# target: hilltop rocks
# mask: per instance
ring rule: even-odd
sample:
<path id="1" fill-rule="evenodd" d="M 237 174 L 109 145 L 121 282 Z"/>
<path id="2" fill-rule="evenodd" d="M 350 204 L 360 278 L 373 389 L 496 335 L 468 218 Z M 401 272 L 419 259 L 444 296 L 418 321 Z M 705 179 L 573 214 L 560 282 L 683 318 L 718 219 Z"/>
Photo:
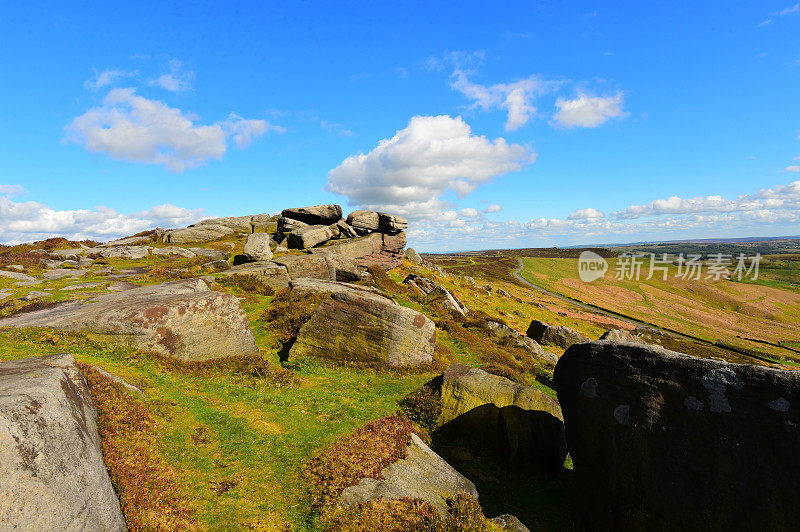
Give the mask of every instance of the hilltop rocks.
<path id="1" fill-rule="evenodd" d="M 356 285 L 341 282 L 304 278 L 291 280 L 289 284 L 294 293 L 302 295 L 307 294 L 323 294 L 327 293 L 331 294 L 358 291 L 370 293 L 378 295 L 383 295 L 381 291 L 373 287 Z"/>
<path id="2" fill-rule="evenodd" d="M 252 220 L 253 216 L 251 215 L 245 216 L 216 218 L 203 220 L 188 227 L 201 227 L 207 225 L 219 225 L 227 227 L 240 234 L 247 234 L 253 232 Z"/>
<path id="3" fill-rule="evenodd" d="M 254 233 L 249 235 L 243 249 L 243 254 L 249 261 L 267 261 L 272 259 L 273 255 L 270 246 L 270 236 L 266 233 Z"/>
<path id="4" fill-rule="evenodd" d="M 207 248 L 189 248 L 189 250 L 199 256 L 206 257 L 213 260 L 227 260 L 229 256 L 229 253 L 225 251 Z"/>
<path id="5" fill-rule="evenodd" d="M 478 454 L 487 454 L 496 458 L 510 468 L 532 470 L 551 475 L 555 474 L 563 463 L 566 456 L 566 445 L 561 410 L 556 400 L 542 391 L 515 383 L 505 378 L 490 374 L 482 370 L 455 363 L 442 374 L 441 395 L 442 410 L 434 434 L 434 441 L 445 447 L 463 445 L 476 450 Z"/>
<path id="6" fill-rule="evenodd" d="M 290 249 L 301 249 L 312 248 L 320 244 L 324 243 L 338 235 L 339 232 L 335 225 L 331 226 L 319 225 L 311 225 L 290 232 L 287 237 L 287 244 Z"/>
<path id="7" fill-rule="evenodd" d="M 303 325 L 297 338 L 289 353 L 290 358 L 314 356 L 361 364 L 399 366 L 426 363 L 432 360 L 436 332 L 434 323 L 423 314 L 397 304 L 383 296 L 355 289 L 333 294 L 331 298 L 317 307 L 310 320 Z"/>
<path id="8" fill-rule="evenodd" d="M 248 320 L 236 296 L 211 291 L 201 279 L 187 279 L 97 296 L 86 303 L 71 301 L 34 311 L 13 315 L 0 321 L 0 327 L 28 327 L 37 326 L 76 331 L 88 332 L 113 341 L 131 342 L 139 348 L 186 361 L 199 361 L 239 355 L 249 355 L 257 352 Z"/>
<path id="9" fill-rule="evenodd" d="M 170 244 L 180 244 L 192 242 L 206 242 L 215 240 L 235 234 L 234 230 L 224 225 L 216 224 L 201 224 L 182 229 L 178 229 L 164 233 L 163 242 Z"/>
<path id="10" fill-rule="evenodd" d="M 798 528 L 800 508 L 795 500 L 800 484 L 796 463 L 800 441 L 800 373 L 758 366 L 731 364 L 712 359 L 700 359 L 654 347 L 606 342 L 572 345 L 561 358 L 554 372 L 554 382 L 563 410 L 569 449 L 574 465 L 574 491 L 576 506 L 589 526 L 597 530 L 788 530 Z"/>
<path id="11" fill-rule="evenodd" d="M 380 218 L 378 213 L 374 211 L 362 210 L 356 210 L 349 214 L 346 221 L 359 235 L 366 235 L 378 231 L 380 226 Z"/>
<path id="12" fill-rule="evenodd" d="M 485 324 L 494 336 L 500 338 L 510 338 L 516 346 L 524 349 L 543 361 L 549 366 L 554 367 L 558 361 L 558 357 L 554 354 L 544 349 L 534 340 L 522 334 L 518 331 L 499 322 L 490 321 Z"/>
<path id="13" fill-rule="evenodd" d="M 641 344 L 646 344 L 640 337 L 633 334 L 630 331 L 622 329 L 611 329 L 602 334 L 599 340 Z"/>
<path id="14" fill-rule="evenodd" d="M 413 274 L 409 274 L 403 282 L 417 289 L 420 294 L 424 296 L 424 303 L 429 304 L 439 302 L 442 307 L 455 311 L 462 315 L 466 315 L 468 311 L 467 307 L 453 294 L 444 287 L 427 278 Z"/>
<path id="15" fill-rule="evenodd" d="M 307 255 L 285 255 L 274 258 L 274 262 L 285 267 L 288 272 L 289 277 L 293 279 L 300 278 L 310 278 L 330 280 L 335 280 L 335 272 L 329 264 L 325 256 L 309 254 Z"/>
<path id="16" fill-rule="evenodd" d="M 288 287 L 290 279 L 287 269 L 283 266 L 267 261 L 260 261 L 258 262 L 246 263 L 232 267 L 218 273 L 218 275 L 230 276 L 233 275 L 240 275 L 254 277 L 263 284 L 270 287 L 274 292 Z"/>
<path id="17" fill-rule="evenodd" d="M 186 258 L 193 258 L 197 255 L 194 252 L 184 248 L 176 246 L 168 246 L 161 248 L 156 248 L 152 250 L 152 255 L 166 256 L 175 255 Z"/>
<path id="18" fill-rule="evenodd" d="M 447 500 L 463 493 L 477 499 L 478 494 L 474 484 L 458 472 L 424 443 L 417 435 L 411 433 L 411 443 L 407 448 L 407 456 L 389 465 L 381 471 L 379 479 L 364 478 L 356 485 L 345 488 L 339 497 L 337 504 L 344 507 L 357 506 L 376 499 L 395 499 L 408 498 L 421 499 L 427 502 L 443 517 L 449 513 Z"/>
<path id="19" fill-rule="evenodd" d="M 22 282 L 36 282 L 35 278 L 27 274 L 18 272 L 10 271 L 6 271 L 0 270 L 0 276 L 3 277 Z"/>
<path id="20" fill-rule="evenodd" d="M 88 387 L 72 355 L 59 354 L 0 363 L 0 528 L 7 530 L 87 530 L 122 531 L 126 530 L 123 516 L 103 461 L 97 429 L 97 416 Z"/>
<path id="21" fill-rule="evenodd" d="M 310 225 L 301 221 L 285 217 L 282 217 L 278 220 L 277 229 L 279 233 L 289 233 L 296 230 L 304 228 Z"/>
<path id="22" fill-rule="evenodd" d="M 405 258 L 417 264 L 422 264 L 423 262 L 421 257 L 414 248 L 407 248 L 405 252 Z"/>
<path id="23" fill-rule="evenodd" d="M 589 342 L 590 340 L 581 334 L 568 327 L 562 326 L 552 326 L 538 320 L 533 320 L 530 325 L 527 331 L 526 335 L 541 344 L 557 346 L 565 349 L 573 344 L 580 343 Z"/>
<path id="24" fill-rule="evenodd" d="M 379 231 L 383 233 L 393 235 L 405 230 L 408 226 L 408 222 L 404 219 L 398 216 L 384 213 L 378 213 L 379 217 Z"/>
<path id="25" fill-rule="evenodd" d="M 148 257 L 152 248 L 148 246 L 118 246 L 105 249 L 98 254 L 104 258 L 121 258 L 137 260 L 143 258 Z"/>
<path id="26" fill-rule="evenodd" d="M 303 222 L 309 225 L 328 225 L 333 224 L 342 219 L 342 209 L 340 205 L 330 204 L 320 205 L 307 207 L 284 209 L 281 213 L 283 217 Z"/>

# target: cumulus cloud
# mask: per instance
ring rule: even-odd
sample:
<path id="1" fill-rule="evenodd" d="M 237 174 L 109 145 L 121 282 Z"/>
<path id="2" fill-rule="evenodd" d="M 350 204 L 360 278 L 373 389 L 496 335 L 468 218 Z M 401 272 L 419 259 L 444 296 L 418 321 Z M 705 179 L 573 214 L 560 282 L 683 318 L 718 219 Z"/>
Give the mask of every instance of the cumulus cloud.
<path id="1" fill-rule="evenodd" d="M 99 73 L 97 69 L 93 69 L 94 75 L 89 79 L 84 82 L 84 87 L 89 90 L 96 91 L 104 87 L 112 85 L 125 78 L 134 77 L 138 75 L 138 71 L 133 71 L 118 69 L 106 69 Z"/>
<path id="2" fill-rule="evenodd" d="M 111 89 L 100 107 L 96 107 L 77 117 L 66 128 L 65 141 L 80 144 L 93 153 L 106 153 L 114 159 L 162 165 L 175 173 L 201 165 L 210 159 L 218 159 L 223 156 L 231 139 L 240 147 L 244 147 L 253 139 L 268 131 L 283 132 L 283 128 L 269 124 L 266 120 L 247 120 L 232 113 L 227 120 L 209 125 L 195 124 L 192 117 L 159 101 L 145 98 L 136 94 L 134 89 Z"/>
<path id="3" fill-rule="evenodd" d="M 623 104 L 623 93 L 619 91 L 616 95 L 605 97 L 594 97 L 583 94 L 579 94 L 577 98 L 571 100 L 560 98 L 556 101 L 557 112 L 553 115 L 556 122 L 566 127 L 580 127 L 593 128 L 601 125 L 612 118 L 628 116 L 622 108 Z"/>
<path id="4" fill-rule="evenodd" d="M 502 211 L 502 206 L 497 204 L 491 204 L 486 210 L 486 212 L 490 213 L 494 213 Z"/>
<path id="5" fill-rule="evenodd" d="M 26 194 L 27 190 L 20 185 L 16 184 L 0 184 L 0 196 L 12 197 Z"/>
<path id="6" fill-rule="evenodd" d="M 203 209 L 187 209 L 169 204 L 159 205 L 146 210 L 125 215 L 106 207 L 98 207 L 94 209 L 56 210 L 37 202 L 15 202 L 6 195 L 0 195 L 0 241 L 7 243 L 19 243 L 59 236 L 75 240 L 91 239 L 101 241 L 110 240 L 153 228 L 157 226 L 170 227 L 186 226 L 203 218 Z"/>
<path id="7" fill-rule="evenodd" d="M 169 71 L 149 80 L 148 85 L 153 86 L 157 86 L 165 90 L 173 92 L 181 92 L 191 90 L 194 78 L 194 71 L 183 69 L 182 62 L 176 59 L 171 59 L 168 65 Z"/>
<path id="8" fill-rule="evenodd" d="M 461 117 L 442 116 L 414 116 L 406 128 L 398 131 L 392 138 L 381 140 L 378 146 L 368 153 L 350 156 L 328 174 L 327 190 L 347 197 L 351 205 L 394 212 L 416 219 L 437 215 L 447 206 L 441 197 L 448 190 L 462 197 L 494 177 L 518 170 L 535 159 L 536 153 L 521 145 L 507 143 L 502 137 L 492 141 L 483 136 L 475 135 Z"/>
<path id="9" fill-rule="evenodd" d="M 592 208 L 587 208 L 573 212 L 568 218 L 571 220 L 588 220 L 601 219 L 605 217 L 605 215 L 602 211 Z"/>

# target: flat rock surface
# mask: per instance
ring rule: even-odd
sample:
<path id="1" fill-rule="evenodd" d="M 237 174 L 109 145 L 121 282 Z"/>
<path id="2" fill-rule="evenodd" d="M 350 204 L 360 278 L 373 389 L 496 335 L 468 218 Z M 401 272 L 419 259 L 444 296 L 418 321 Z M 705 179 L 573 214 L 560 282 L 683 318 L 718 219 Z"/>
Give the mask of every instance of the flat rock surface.
<path id="1" fill-rule="evenodd" d="M 604 341 L 573 345 L 562 355 L 554 373 L 555 386 L 563 410 L 568 445 L 574 465 L 575 506 L 595 530 L 795 530 L 800 522 L 800 507 L 795 499 L 800 487 L 796 453 L 800 443 L 800 373 L 761 366 L 733 364 L 711 359 L 700 359 L 654 347 Z"/>
<path id="2" fill-rule="evenodd" d="M 186 361 L 199 361 L 230 356 L 253 354 L 257 352 L 249 322 L 236 296 L 211 291 L 206 283 L 199 279 L 188 279 L 97 296 L 84 303 L 75 301 L 62 303 L 43 309 L 13 315 L 0 321 L 0 327 L 13 327 L 17 328 L 37 326 L 92 333 L 112 341 L 131 342 L 139 348 Z"/>
<path id="3" fill-rule="evenodd" d="M 222 275 L 226 276 L 235 275 L 242 275 L 255 277 L 263 283 L 276 291 L 289 287 L 289 275 L 285 267 L 269 261 L 260 261 L 238 265 L 217 273 L 217 275 Z"/>
<path id="4" fill-rule="evenodd" d="M 87 385 L 72 355 L 59 354 L 0 363 L 0 530 L 51 530 L 68 531 L 89 530 L 122 531 L 126 528 L 121 510 L 104 465 L 97 430 L 97 416 Z"/>

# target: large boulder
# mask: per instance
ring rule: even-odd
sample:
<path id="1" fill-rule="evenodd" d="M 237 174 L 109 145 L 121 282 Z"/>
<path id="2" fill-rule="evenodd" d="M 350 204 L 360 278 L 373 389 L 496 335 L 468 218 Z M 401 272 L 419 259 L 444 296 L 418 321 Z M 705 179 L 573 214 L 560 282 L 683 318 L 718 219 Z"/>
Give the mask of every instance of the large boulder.
<path id="1" fill-rule="evenodd" d="M 348 215 L 346 221 L 359 235 L 365 235 L 378 231 L 380 226 L 380 216 L 378 212 L 366 210 L 356 210 Z"/>
<path id="2" fill-rule="evenodd" d="M 379 230 L 383 233 L 393 235 L 405 230 L 408 226 L 408 222 L 404 219 L 398 216 L 385 213 L 379 213 Z"/>
<path id="3" fill-rule="evenodd" d="M 493 456 L 509 468 L 530 470 L 550 475 L 555 474 L 561 467 L 566 456 L 566 445 L 561 410 L 557 401 L 552 397 L 541 391 L 477 369 L 457 363 L 452 365 L 442 374 L 441 393 L 442 410 L 437 422 L 438 427 L 434 433 L 434 441 L 444 447 L 466 446 L 475 450 L 479 454 Z"/>
<path id="4" fill-rule="evenodd" d="M 126 527 L 122 513 L 104 464 L 97 428 L 97 414 L 87 385 L 72 355 L 58 354 L 0 363 L 0 530 L 86 530 L 125 531 Z"/>
<path id="5" fill-rule="evenodd" d="M 105 249 L 98 254 L 104 258 L 123 258 L 136 260 L 148 257 L 152 248 L 148 246 L 118 246 Z"/>
<path id="6" fill-rule="evenodd" d="M 342 219 L 342 209 L 340 205 L 330 204 L 320 205 L 307 207 L 284 209 L 281 213 L 283 217 L 303 222 L 309 225 L 331 225 Z"/>
<path id="7" fill-rule="evenodd" d="M 554 372 L 554 381 L 564 415 L 568 445 L 574 466 L 574 492 L 576 506 L 588 527 L 597 530 L 791 530 L 800 527 L 800 507 L 796 500 L 800 482 L 796 465 L 800 438 L 800 372 L 696 358 L 655 347 L 609 342 L 573 345 L 562 356 Z"/>
<path id="8" fill-rule="evenodd" d="M 254 232 L 265 232 L 271 234 L 277 232 L 277 219 L 273 220 L 272 216 L 268 214 L 259 214 L 253 216 L 251 219 L 251 224 Z"/>
<path id="9" fill-rule="evenodd" d="M 229 252 L 221 250 L 206 248 L 189 248 L 189 250 L 199 256 L 206 257 L 213 260 L 227 260 L 230 254 Z"/>
<path id="10" fill-rule="evenodd" d="M 363 267 L 378 266 L 386 270 L 401 266 L 403 262 L 404 252 L 406 241 L 406 235 L 404 231 L 393 235 L 385 234 L 381 234 L 381 248 L 378 252 L 363 256 L 357 259 L 357 264 Z"/>
<path id="11" fill-rule="evenodd" d="M 286 268 L 273 262 L 267 261 L 260 261 L 237 265 L 219 272 L 215 275 L 229 276 L 240 275 L 254 277 L 263 284 L 271 288 L 272 290 L 277 291 L 288 287 L 290 278 Z"/>
<path id="12" fill-rule="evenodd" d="M 270 245 L 270 236 L 266 233 L 253 233 L 248 236 L 243 249 L 243 254 L 249 261 L 268 261 L 272 259 L 273 255 Z"/>
<path id="13" fill-rule="evenodd" d="M 646 343 L 639 336 L 635 335 L 629 331 L 624 329 L 612 329 L 603 333 L 599 339 L 600 340 L 631 343 L 642 344 Z"/>
<path id="14" fill-rule="evenodd" d="M 89 333 L 108 340 L 132 343 L 139 348 L 185 361 L 200 361 L 239 355 L 249 355 L 257 353 L 252 330 L 239 301 L 235 296 L 212 291 L 205 282 L 199 279 L 187 279 L 97 296 L 87 302 L 71 301 L 34 311 L 13 315 L 0 321 L 0 327 L 45 327 Z"/>
<path id="15" fill-rule="evenodd" d="M 366 365 L 389 366 L 415 365 L 431 361 L 435 343 L 436 330 L 433 322 L 424 315 L 414 310 L 401 306 L 384 296 L 355 289 L 336 293 L 316 308 L 310 320 L 303 325 L 298 336 L 289 353 L 289 357 L 299 358 L 313 356 Z"/>
<path id="16" fill-rule="evenodd" d="M 295 230 L 288 234 L 287 239 L 287 244 L 290 249 L 301 249 L 312 248 L 320 244 L 324 243 L 338 235 L 339 231 L 335 225 L 331 226 L 321 225 L 311 225 L 306 227 Z"/>
<path id="17" fill-rule="evenodd" d="M 330 280 L 336 280 L 335 273 L 324 255 L 305 254 L 303 255 L 284 255 L 273 258 L 274 262 L 285 267 L 291 279 L 302 278 L 310 278 Z"/>
<path id="18" fill-rule="evenodd" d="M 293 293 L 300 295 L 313 294 L 326 294 L 342 293 L 356 291 L 361 291 L 379 295 L 383 295 L 381 291 L 373 287 L 356 285 L 343 282 L 306 278 L 292 279 L 289 283 Z"/>
<path id="19" fill-rule="evenodd" d="M 558 360 L 558 356 L 546 350 L 537 342 L 531 338 L 524 335 L 518 331 L 502 323 L 492 321 L 488 321 L 485 326 L 493 335 L 501 339 L 508 338 L 518 347 L 524 349 L 551 367 L 555 366 Z"/>
<path id="20" fill-rule="evenodd" d="M 176 246 L 166 246 L 162 248 L 156 248 L 152 250 L 152 255 L 166 256 L 175 255 L 186 258 L 194 258 L 196 255 L 196 253 L 184 248 Z"/>
<path id="21" fill-rule="evenodd" d="M 453 294 L 443 286 L 427 278 L 413 274 L 409 274 L 403 282 L 417 289 L 421 295 L 423 295 L 425 304 L 439 303 L 444 308 L 457 312 L 462 315 L 466 315 L 468 308 Z"/>
<path id="22" fill-rule="evenodd" d="M 311 225 L 304 222 L 290 218 L 286 217 L 280 217 L 277 223 L 277 231 L 280 233 L 289 233 L 293 231 L 307 227 Z"/>
<path id="23" fill-rule="evenodd" d="M 234 229 L 220 224 L 202 224 L 186 228 L 173 230 L 165 233 L 163 239 L 164 243 L 177 245 L 192 242 L 206 242 L 215 240 L 236 234 Z"/>
<path id="24" fill-rule="evenodd" d="M 376 233 L 364 237 L 338 242 L 334 245 L 311 249 L 311 254 L 318 254 L 329 255 L 356 260 L 376 253 L 380 253 L 383 248 L 383 235 Z"/>
<path id="25" fill-rule="evenodd" d="M 253 216 L 251 215 L 244 216 L 234 217 L 215 218 L 203 220 L 188 227 L 197 227 L 207 225 L 219 225 L 227 227 L 240 234 L 247 234 L 253 232 L 252 220 Z"/>
<path id="26" fill-rule="evenodd" d="M 564 326 L 552 326 L 538 320 L 533 320 L 530 325 L 526 333 L 528 337 L 541 344 L 560 347 L 565 349 L 574 344 L 588 342 L 589 339 L 571 328 Z"/>
<path id="27" fill-rule="evenodd" d="M 337 501 L 337 505 L 345 507 L 356 507 L 372 500 L 409 498 L 425 500 L 443 517 L 449 513 L 447 499 L 454 498 L 460 494 L 467 494 L 478 500 L 478 493 L 473 483 L 463 476 L 432 450 L 416 435 L 412 433 L 406 457 L 391 463 L 380 472 L 380 479 L 364 478 L 356 485 L 345 488 Z"/>
<path id="28" fill-rule="evenodd" d="M 407 248 L 404 253 L 405 258 L 417 264 L 422 264 L 423 262 L 422 258 L 414 248 Z"/>

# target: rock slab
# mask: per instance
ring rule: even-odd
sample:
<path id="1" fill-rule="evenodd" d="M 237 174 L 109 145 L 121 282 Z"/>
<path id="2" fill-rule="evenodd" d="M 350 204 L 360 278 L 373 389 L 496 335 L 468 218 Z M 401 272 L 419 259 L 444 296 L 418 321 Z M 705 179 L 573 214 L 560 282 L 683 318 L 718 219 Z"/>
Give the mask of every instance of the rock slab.
<path id="1" fill-rule="evenodd" d="M 799 372 L 696 358 L 655 347 L 608 342 L 574 345 L 562 356 L 554 372 L 554 381 L 565 419 L 567 441 L 574 466 L 574 493 L 576 507 L 593 530 L 791 530 L 800 527 L 800 507 L 795 499 L 800 487 L 796 452 L 800 445 L 800 379 Z"/>
<path id="2" fill-rule="evenodd" d="M 245 313 L 238 299 L 232 295 L 211 291 L 206 283 L 199 279 L 188 279 L 101 295 L 86 302 L 71 301 L 34 311 L 16 314 L 0 321 L 0 327 L 46 327 L 90 333 L 108 340 L 131 343 L 139 348 L 185 361 L 200 361 L 239 355 L 249 355 L 257 353 L 254 336 Z"/>
<path id="3" fill-rule="evenodd" d="M 58 354 L 0 363 L 0 530 L 88 530 L 124 531 L 127 527 L 103 461 L 97 429 L 97 416 L 88 387 L 72 355 Z"/>
<path id="4" fill-rule="evenodd" d="M 253 261 L 268 261 L 272 259 L 273 255 L 270 246 L 270 236 L 266 233 L 253 233 L 253 234 L 248 235 L 245 245 L 244 243 L 243 253 L 248 260 Z"/>
<path id="5" fill-rule="evenodd" d="M 566 349 L 570 346 L 577 343 L 582 343 L 590 341 L 589 339 L 571 328 L 564 326 L 552 326 L 538 320 L 533 320 L 530 325 L 526 333 L 528 337 L 543 345 L 552 345 Z"/>

